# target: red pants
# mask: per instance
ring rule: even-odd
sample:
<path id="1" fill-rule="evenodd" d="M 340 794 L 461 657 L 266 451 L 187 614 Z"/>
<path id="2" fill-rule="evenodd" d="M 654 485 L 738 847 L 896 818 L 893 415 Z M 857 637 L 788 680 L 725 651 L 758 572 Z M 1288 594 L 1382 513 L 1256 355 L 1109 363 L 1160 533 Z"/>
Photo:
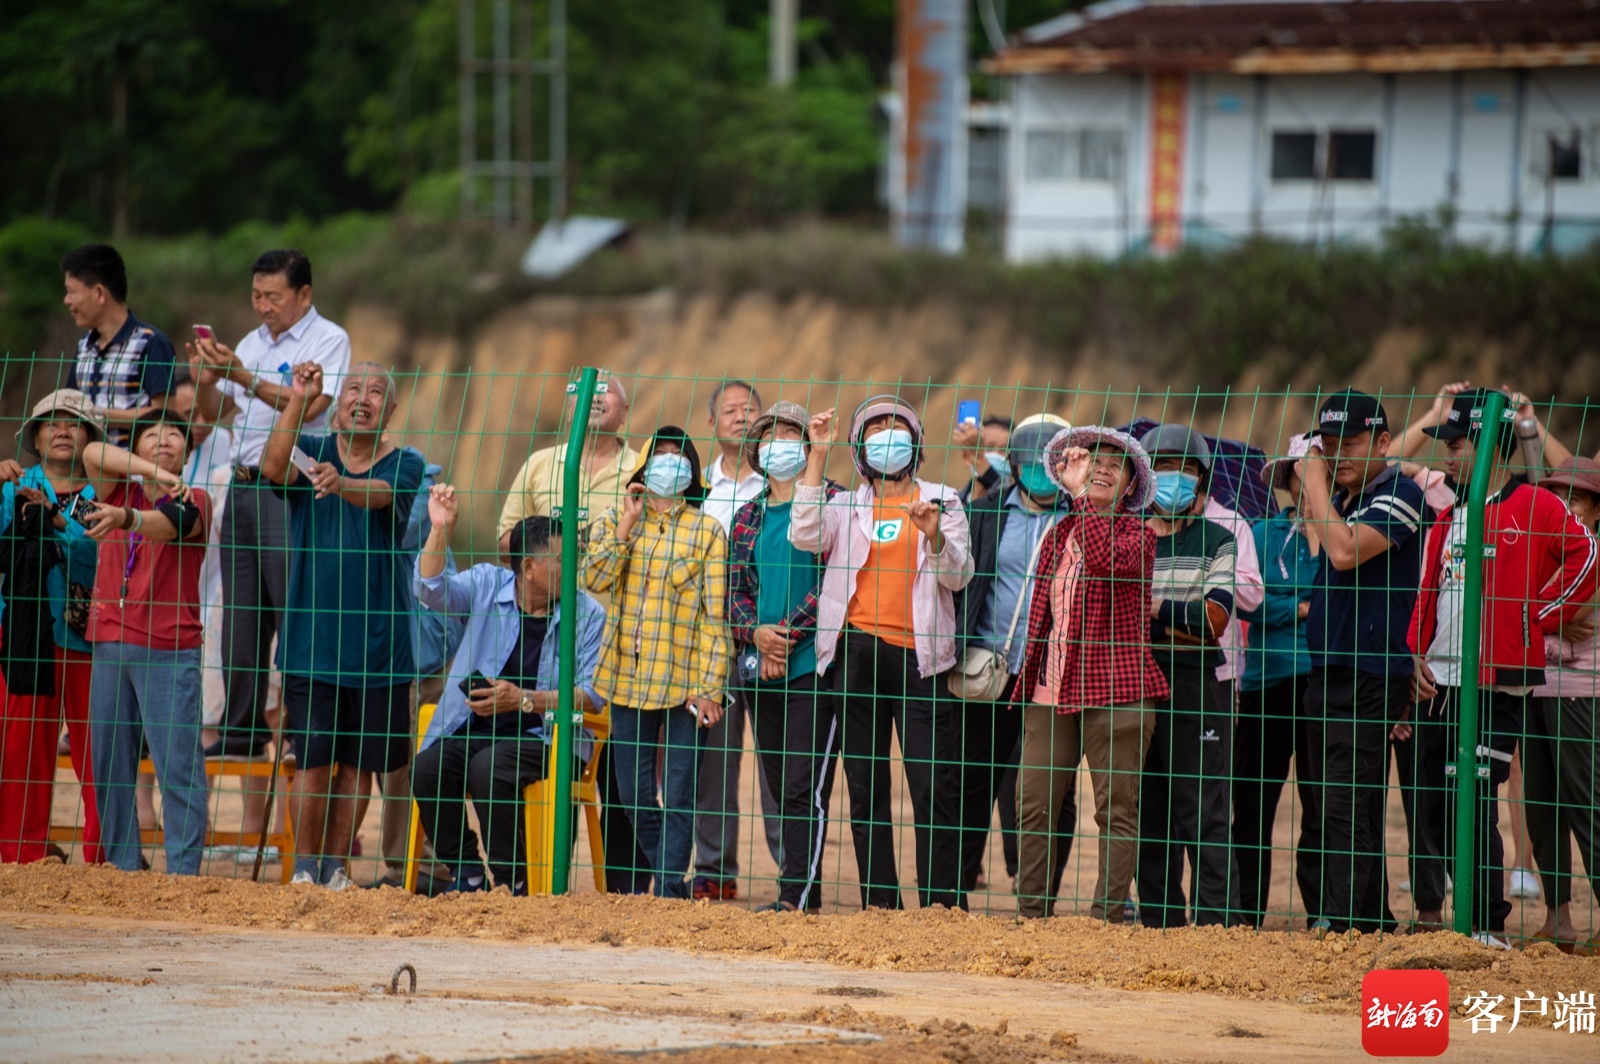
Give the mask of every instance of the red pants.
<path id="1" fill-rule="evenodd" d="M 46 857 L 60 727 L 65 717 L 73 767 L 81 783 L 84 808 L 84 860 L 89 863 L 101 862 L 99 821 L 94 794 L 89 742 L 89 693 L 92 668 L 91 654 L 56 648 L 55 696 L 29 696 L 4 692 L 0 700 L 0 862 L 28 863 Z"/>

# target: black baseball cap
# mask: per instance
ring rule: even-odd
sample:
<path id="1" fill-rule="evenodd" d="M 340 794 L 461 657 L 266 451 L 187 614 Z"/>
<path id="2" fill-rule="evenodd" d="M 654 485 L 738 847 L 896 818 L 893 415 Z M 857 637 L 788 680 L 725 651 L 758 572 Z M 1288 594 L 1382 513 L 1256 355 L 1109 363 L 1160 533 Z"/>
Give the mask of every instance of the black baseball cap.
<path id="1" fill-rule="evenodd" d="M 1483 429 L 1484 409 L 1488 398 L 1493 392 L 1488 389 L 1477 388 L 1464 391 L 1456 396 L 1440 424 L 1423 429 L 1425 434 L 1442 441 L 1479 436 Z M 1515 414 L 1508 397 L 1502 419 L 1501 432 L 1502 440 L 1511 433 Z"/>
<path id="2" fill-rule="evenodd" d="M 1389 425 L 1384 408 L 1375 396 L 1352 389 L 1348 389 L 1329 396 L 1319 409 L 1317 432 L 1324 437 L 1347 438 L 1369 431 L 1375 433 L 1388 431 Z"/>

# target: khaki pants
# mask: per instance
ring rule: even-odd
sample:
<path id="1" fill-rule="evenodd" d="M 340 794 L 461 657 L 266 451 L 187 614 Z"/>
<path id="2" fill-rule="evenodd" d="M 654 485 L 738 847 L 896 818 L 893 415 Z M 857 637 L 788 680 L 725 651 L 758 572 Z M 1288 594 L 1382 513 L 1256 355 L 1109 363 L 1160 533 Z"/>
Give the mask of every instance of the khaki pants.
<path id="1" fill-rule="evenodd" d="M 1138 850 L 1138 801 L 1141 766 L 1156 720 L 1146 705 L 1118 706 L 1060 715 L 1054 706 L 1029 704 L 1024 707 L 1021 767 L 1017 779 L 1018 827 L 1018 872 L 1016 883 L 1020 916 L 1037 918 L 1052 915 L 1055 900 L 1050 889 L 1057 840 L 1053 820 L 1067 789 L 1075 785 L 1075 772 L 1080 759 L 1086 759 L 1091 772 L 1100 845 L 1095 894 L 1089 915 L 1115 924 L 1123 921 L 1123 903 L 1136 870 Z"/>

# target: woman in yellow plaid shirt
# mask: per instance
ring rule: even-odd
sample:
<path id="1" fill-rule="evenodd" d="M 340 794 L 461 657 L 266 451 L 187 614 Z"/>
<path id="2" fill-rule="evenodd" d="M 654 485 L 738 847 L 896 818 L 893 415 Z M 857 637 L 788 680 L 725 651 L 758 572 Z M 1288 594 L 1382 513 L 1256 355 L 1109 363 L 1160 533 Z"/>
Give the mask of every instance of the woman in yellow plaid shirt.
<path id="1" fill-rule="evenodd" d="M 613 764 L 619 791 L 659 897 L 690 898 L 688 870 L 693 843 L 694 813 L 705 730 L 720 720 L 731 651 L 725 618 L 726 542 L 720 523 L 699 511 L 704 492 L 699 456 L 690 438 L 678 427 L 664 426 L 645 447 L 619 507 L 606 511 L 592 531 L 584 579 L 590 592 L 611 594 L 613 608 L 594 681 L 594 690 L 611 704 Z M 666 809 L 655 799 L 659 786 Z"/>

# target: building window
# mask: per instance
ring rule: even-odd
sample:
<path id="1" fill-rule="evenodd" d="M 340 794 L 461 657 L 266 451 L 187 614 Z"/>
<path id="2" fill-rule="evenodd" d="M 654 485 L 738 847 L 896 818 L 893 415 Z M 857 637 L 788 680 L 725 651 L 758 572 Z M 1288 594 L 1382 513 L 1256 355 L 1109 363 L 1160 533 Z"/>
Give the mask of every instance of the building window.
<path id="1" fill-rule="evenodd" d="M 1583 177 L 1583 163 L 1582 138 L 1579 129 L 1548 131 L 1546 138 L 1547 146 L 1546 173 L 1551 181 L 1580 181 Z"/>
<path id="2" fill-rule="evenodd" d="M 1369 130 L 1336 130 L 1324 132 L 1298 130 L 1273 132 L 1270 176 L 1273 181 L 1308 181 L 1317 180 L 1370 182 L 1376 178 L 1376 132 Z"/>
<path id="3" fill-rule="evenodd" d="M 1376 134 L 1371 131 L 1331 131 L 1328 135 L 1328 154 L 1326 168 L 1329 178 L 1335 181 L 1373 181 L 1375 176 Z"/>
<path id="4" fill-rule="evenodd" d="M 1123 168 L 1123 133 L 1119 130 L 1091 129 L 1048 129 L 1027 131 L 1024 142 L 1024 179 L 1029 182 L 1084 182 L 1115 183 L 1121 181 Z"/>
<path id="5" fill-rule="evenodd" d="M 1274 181 L 1310 180 L 1315 179 L 1318 135 L 1314 132 L 1274 132 L 1272 141 L 1271 176 Z"/>

